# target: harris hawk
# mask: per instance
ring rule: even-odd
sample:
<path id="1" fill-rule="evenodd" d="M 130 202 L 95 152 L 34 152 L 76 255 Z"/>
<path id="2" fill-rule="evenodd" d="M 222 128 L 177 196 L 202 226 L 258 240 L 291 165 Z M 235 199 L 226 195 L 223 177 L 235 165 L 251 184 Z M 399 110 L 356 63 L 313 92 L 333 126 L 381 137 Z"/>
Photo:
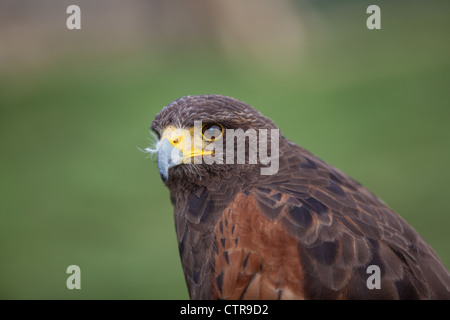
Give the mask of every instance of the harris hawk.
<path id="1" fill-rule="evenodd" d="M 166 106 L 157 114 L 151 125 L 152 130 L 157 136 L 156 148 L 146 150 L 157 154 L 158 168 L 163 181 L 170 191 L 170 200 L 173 205 L 176 233 L 183 270 L 191 299 L 450 299 L 450 274 L 434 251 L 410 225 L 367 189 L 345 174 L 279 134 L 275 144 L 267 143 L 267 154 L 275 155 L 277 170 L 271 174 L 261 174 L 268 164 L 261 161 L 250 163 L 252 149 L 244 136 L 244 161 L 227 160 L 207 163 L 201 159 L 215 153 L 208 146 L 213 142 L 225 141 L 230 129 L 257 132 L 257 138 L 265 137 L 258 132 L 278 129 L 274 123 L 251 106 L 234 98 L 217 95 L 184 96 Z M 200 130 L 193 129 L 200 122 Z M 371 275 L 379 276 L 370 280 Z"/>

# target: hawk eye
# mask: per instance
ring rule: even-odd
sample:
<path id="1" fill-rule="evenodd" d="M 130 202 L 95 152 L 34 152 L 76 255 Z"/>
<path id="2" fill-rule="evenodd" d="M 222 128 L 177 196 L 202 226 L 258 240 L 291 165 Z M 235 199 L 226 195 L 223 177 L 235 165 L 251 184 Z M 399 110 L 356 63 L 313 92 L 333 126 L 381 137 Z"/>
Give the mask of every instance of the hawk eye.
<path id="1" fill-rule="evenodd" d="M 223 126 L 219 124 L 207 124 L 203 126 L 202 132 L 203 138 L 207 141 L 213 141 L 221 137 L 223 133 Z"/>

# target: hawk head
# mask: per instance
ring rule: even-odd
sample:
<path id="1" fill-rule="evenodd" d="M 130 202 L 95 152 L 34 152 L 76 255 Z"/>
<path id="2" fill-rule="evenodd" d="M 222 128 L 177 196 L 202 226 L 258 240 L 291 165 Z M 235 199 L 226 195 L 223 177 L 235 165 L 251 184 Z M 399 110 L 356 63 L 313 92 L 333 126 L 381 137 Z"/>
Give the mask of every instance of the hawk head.
<path id="1" fill-rule="evenodd" d="M 249 173 L 259 169 L 262 165 L 258 159 L 258 133 L 259 129 L 269 130 L 274 129 L 278 130 L 273 122 L 249 105 L 230 97 L 215 95 L 202 95 L 198 96 L 186 96 L 176 100 L 163 108 L 156 116 L 151 125 L 151 129 L 157 136 L 156 149 L 152 151 L 158 154 L 158 168 L 162 179 L 168 186 L 189 181 L 200 183 L 215 179 L 225 179 L 229 177 L 246 177 Z M 252 133 L 255 139 L 255 143 L 251 143 Z M 227 137 L 230 141 L 232 143 L 227 145 Z M 271 150 L 269 142 L 268 155 Z M 267 142 L 271 138 L 270 133 Z"/>

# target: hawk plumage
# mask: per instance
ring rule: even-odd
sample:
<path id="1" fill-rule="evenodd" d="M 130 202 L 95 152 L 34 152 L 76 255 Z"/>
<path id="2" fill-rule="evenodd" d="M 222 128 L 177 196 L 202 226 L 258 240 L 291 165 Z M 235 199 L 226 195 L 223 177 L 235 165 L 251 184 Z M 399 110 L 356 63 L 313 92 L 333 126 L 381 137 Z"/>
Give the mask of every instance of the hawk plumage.
<path id="1" fill-rule="evenodd" d="M 438 256 L 416 231 L 379 199 L 356 181 L 281 135 L 279 139 L 279 169 L 275 175 L 260 175 L 261 164 L 224 164 L 188 163 L 175 160 L 168 155 L 181 140 L 172 131 L 168 136 L 168 128 L 191 129 L 196 121 L 208 124 L 218 124 L 213 129 L 277 129 L 274 123 L 252 107 L 233 98 L 215 95 L 201 96 L 186 96 L 175 101 L 163 108 L 152 123 L 151 128 L 158 136 L 158 165 L 163 180 L 170 191 L 170 198 L 173 205 L 176 231 L 184 274 L 191 299 L 450 299 L 450 275 Z M 378 266 L 380 271 L 380 289 L 369 289 L 367 268 L 372 265 Z"/>

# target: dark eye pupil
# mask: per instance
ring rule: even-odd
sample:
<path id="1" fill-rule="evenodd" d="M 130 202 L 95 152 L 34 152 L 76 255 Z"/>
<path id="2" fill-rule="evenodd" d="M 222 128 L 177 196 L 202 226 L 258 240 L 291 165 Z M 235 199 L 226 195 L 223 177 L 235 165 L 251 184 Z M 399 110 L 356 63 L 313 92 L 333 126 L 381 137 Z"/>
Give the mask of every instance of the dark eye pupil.
<path id="1" fill-rule="evenodd" d="M 220 126 L 216 125 L 208 125 L 210 126 L 205 126 L 203 133 L 206 139 L 211 140 L 213 140 L 217 138 L 221 135 L 222 131 L 222 129 Z"/>

